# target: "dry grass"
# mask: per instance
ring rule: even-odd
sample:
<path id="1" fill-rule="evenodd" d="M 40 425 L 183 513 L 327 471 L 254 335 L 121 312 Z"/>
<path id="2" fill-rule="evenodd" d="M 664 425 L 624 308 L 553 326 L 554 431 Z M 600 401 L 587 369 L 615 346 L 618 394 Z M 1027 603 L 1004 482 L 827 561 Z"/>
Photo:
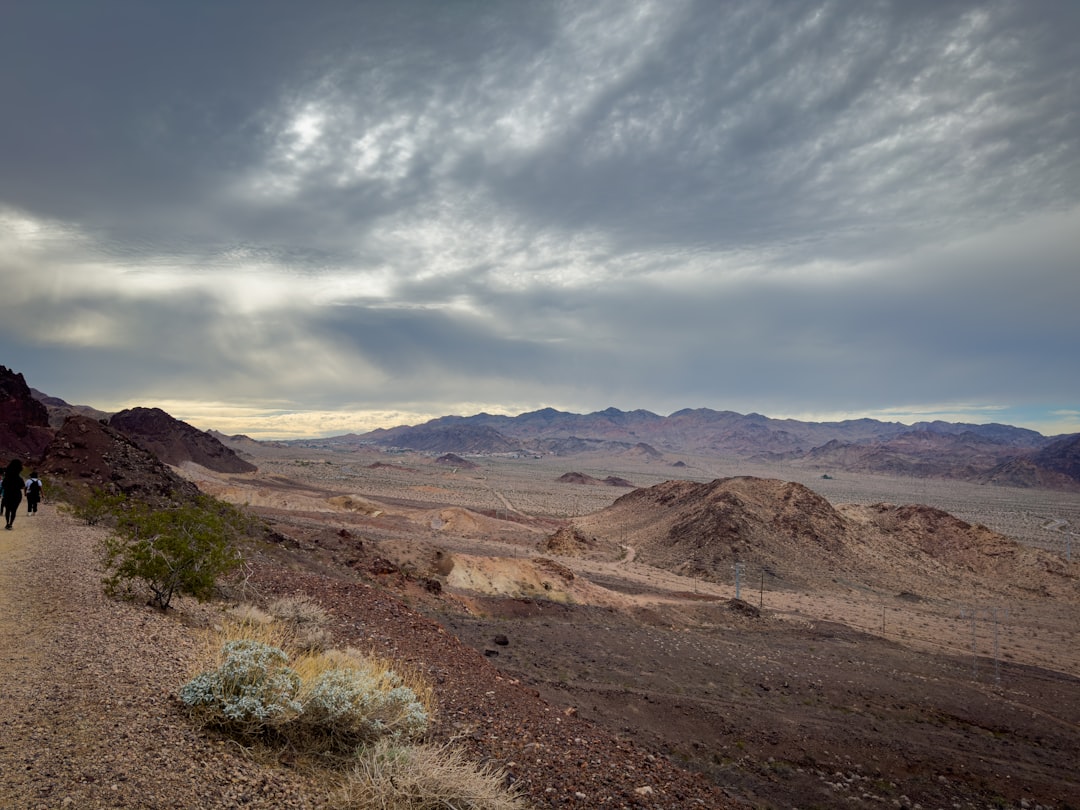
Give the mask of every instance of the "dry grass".
<path id="1" fill-rule="evenodd" d="M 489 765 L 477 765 L 471 762 L 458 750 L 448 746 L 423 745 L 403 748 L 381 743 L 364 754 L 344 777 L 340 788 L 330 795 L 330 807 L 340 810 L 525 810 L 528 804 L 505 785 L 505 772 Z"/>

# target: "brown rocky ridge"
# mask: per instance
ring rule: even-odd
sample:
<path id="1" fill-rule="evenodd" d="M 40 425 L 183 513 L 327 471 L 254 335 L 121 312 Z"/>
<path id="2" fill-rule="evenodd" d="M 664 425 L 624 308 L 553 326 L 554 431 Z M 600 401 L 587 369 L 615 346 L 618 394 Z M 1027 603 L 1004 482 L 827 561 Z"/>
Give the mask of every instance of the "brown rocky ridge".
<path id="1" fill-rule="evenodd" d="M 573 519 L 573 535 L 576 549 L 589 549 L 596 558 L 616 559 L 632 546 L 638 560 L 663 569 L 707 580 L 727 581 L 735 563 L 756 568 L 778 584 L 809 586 L 852 576 L 856 570 L 861 583 L 885 587 L 903 570 L 905 582 L 919 582 L 927 591 L 962 584 L 975 590 L 989 573 L 1023 583 L 1036 574 L 1040 590 L 1075 597 L 1077 586 L 1061 556 L 1023 546 L 983 526 L 969 524 L 942 510 L 922 505 L 834 505 L 800 483 L 748 477 L 734 477 L 707 482 L 671 481 L 629 493 L 597 513 Z"/>
<path id="2" fill-rule="evenodd" d="M 55 429 L 60 428 L 68 417 L 74 415 L 87 416 L 91 418 L 108 420 L 108 413 L 89 406 L 73 405 L 58 397 L 48 395 L 31 387 L 32 396 L 46 406 L 49 416 L 50 426 Z"/>
<path id="3" fill-rule="evenodd" d="M 119 431 L 97 420 L 84 416 L 70 416 L 51 441 L 40 464 L 42 475 L 63 479 L 70 483 L 160 503 L 190 500 L 199 494 L 198 488 L 156 457 Z"/>
<path id="4" fill-rule="evenodd" d="M 232 473 L 253 472 L 257 467 L 238 456 L 214 437 L 174 418 L 161 409 L 138 407 L 117 412 L 109 420 L 110 426 L 123 433 L 164 462 L 176 467 L 186 462 L 192 462 L 215 472 Z"/>
<path id="5" fill-rule="evenodd" d="M 478 465 L 471 461 L 465 459 L 453 453 L 447 453 L 437 458 L 434 463 L 446 466 L 465 470 L 476 469 Z"/>

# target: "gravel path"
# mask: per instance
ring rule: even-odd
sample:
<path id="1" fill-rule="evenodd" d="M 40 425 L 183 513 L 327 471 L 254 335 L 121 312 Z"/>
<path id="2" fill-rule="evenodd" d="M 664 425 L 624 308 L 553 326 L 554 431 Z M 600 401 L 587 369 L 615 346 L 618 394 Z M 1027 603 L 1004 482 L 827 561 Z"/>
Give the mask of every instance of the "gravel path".
<path id="1" fill-rule="evenodd" d="M 201 633 L 174 615 L 108 600 L 102 595 L 94 547 L 103 534 L 96 528 L 80 525 L 48 503 L 34 516 L 20 513 L 12 531 L 0 531 L 0 808 L 304 808 L 318 806 L 319 790 L 286 769 L 258 765 L 233 745 L 211 741 L 195 731 L 178 711 L 172 696 L 186 678 L 202 642 Z"/>

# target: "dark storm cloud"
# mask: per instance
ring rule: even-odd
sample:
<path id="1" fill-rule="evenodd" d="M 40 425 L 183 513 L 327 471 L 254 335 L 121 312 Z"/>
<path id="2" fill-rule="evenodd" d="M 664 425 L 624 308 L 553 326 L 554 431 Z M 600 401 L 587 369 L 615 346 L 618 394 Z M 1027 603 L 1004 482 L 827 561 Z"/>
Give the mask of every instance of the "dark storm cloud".
<path id="1" fill-rule="evenodd" d="M 48 0 L 5 10 L 0 45 L 0 274 L 9 293 L 0 300 L 0 351 L 34 360 L 44 385 L 65 396 L 162 397 L 287 403 L 297 408 L 411 409 L 436 415 L 464 402 L 503 407 L 734 407 L 746 410 L 864 412 L 924 403 L 1038 404 L 1076 410 L 1080 395 L 1070 353 L 1080 340 L 1068 303 L 1080 294 L 1075 231 L 1080 222 L 1080 61 L 1074 52 L 1080 5 L 1048 2 L 638 2 L 558 3 L 388 2 L 82 3 Z"/>

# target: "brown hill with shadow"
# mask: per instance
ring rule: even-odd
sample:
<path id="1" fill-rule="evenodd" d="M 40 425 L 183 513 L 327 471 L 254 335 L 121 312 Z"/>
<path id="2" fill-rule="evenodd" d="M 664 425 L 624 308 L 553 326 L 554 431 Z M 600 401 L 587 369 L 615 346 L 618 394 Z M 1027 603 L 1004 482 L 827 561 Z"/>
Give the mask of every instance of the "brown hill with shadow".
<path id="1" fill-rule="evenodd" d="M 608 486 L 628 488 L 633 488 L 635 485 L 623 478 L 611 475 L 601 479 L 580 472 L 572 471 L 564 474 L 557 479 L 558 482 L 590 486 Z"/>
<path id="2" fill-rule="evenodd" d="M 61 477 L 72 483 L 80 483 L 92 488 L 100 488 L 113 493 L 136 496 L 154 503 L 182 502 L 195 498 L 200 492 L 194 484 L 181 478 L 155 456 L 118 431 L 96 420 L 83 416 L 71 416 L 66 422 L 47 449 L 40 467 L 44 475 Z"/>
<path id="3" fill-rule="evenodd" d="M 834 440 L 812 450 L 804 456 L 804 461 L 810 468 L 827 469 L 841 469 L 853 472 L 866 472 L 883 474 L 968 480 L 1016 457 L 1022 451 L 1017 446 L 970 432 L 953 434 L 924 430 L 906 432 L 885 441 L 862 444 L 849 444 Z"/>
<path id="4" fill-rule="evenodd" d="M 211 435 L 173 417 L 161 409 L 137 407 L 119 412 L 109 420 L 109 425 L 122 433 L 167 464 L 177 466 L 189 461 L 216 472 L 229 473 L 253 472 L 257 467 L 243 459 Z"/>
<path id="5" fill-rule="evenodd" d="M 1080 492 L 1080 433 L 1059 438 L 1032 454 L 1010 459 L 973 477 L 976 482 L 1026 488 L 1051 489 L 1068 492 Z"/>
<path id="6" fill-rule="evenodd" d="M 670 481 L 626 494 L 605 510 L 572 521 L 581 533 L 610 543 L 618 541 L 634 547 L 637 560 L 678 573 L 715 581 L 730 581 L 733 566 L 737 561 L 776 570 L 791 568 L 793 561 L 801 558 L 812 559 L 819 570 L 833 570 L 847 558 L 848 527 L 840 514 L 823 498 L 799 483 L 739 476 L 710 482 Z"/>
<path id="7" fill-rule="evenodd" d="M 479 466 L 471 461 L 465 459 L 453 453 L 448 453 L 436 458 L 435 463 L 443 466 L 447 466 L 459 469 L 475 469 Z"/>
<path id="8" fill-rule="evenodd" d="M 1031 458 L 1020 458 L 1011 460 L 975 477 L 974 482 L 981 483 L 1030 489 L 1034 488 L 1056 490 L 1066 492 L 1080 492 L 1080 479 L 1075 479 L 1062 472 L 1046 468 Z"/>
<path id="9" fill-rule="evenodd" d="M 620 543 L 633 547 L 638 561 L 708 581 L 731 582 L 736 562 L 761 577 L 769 576 L 771 586 L 784 583 L 815 587 L 832 587 L 839 584 L 881 587 L 894 591 L 964 587 L 981 590 L 985 576 L 994 573 L 994 588 L 1008 588 L 1010 581 L 1022 590 L 1078 596 L 1075 576 L 1058 556 L 1023 546 L 982 526 L 972 525 L 938 509 L 917 505 L 834 506 L 799 483 L 739 476 L 706 483 L 671 481 L 624 495 L 606 509 L 572 521 L 577 534 L 589 540 L 573 544 L 577 554 L 588 554 L 590 548 L 607 550 Z"/>

